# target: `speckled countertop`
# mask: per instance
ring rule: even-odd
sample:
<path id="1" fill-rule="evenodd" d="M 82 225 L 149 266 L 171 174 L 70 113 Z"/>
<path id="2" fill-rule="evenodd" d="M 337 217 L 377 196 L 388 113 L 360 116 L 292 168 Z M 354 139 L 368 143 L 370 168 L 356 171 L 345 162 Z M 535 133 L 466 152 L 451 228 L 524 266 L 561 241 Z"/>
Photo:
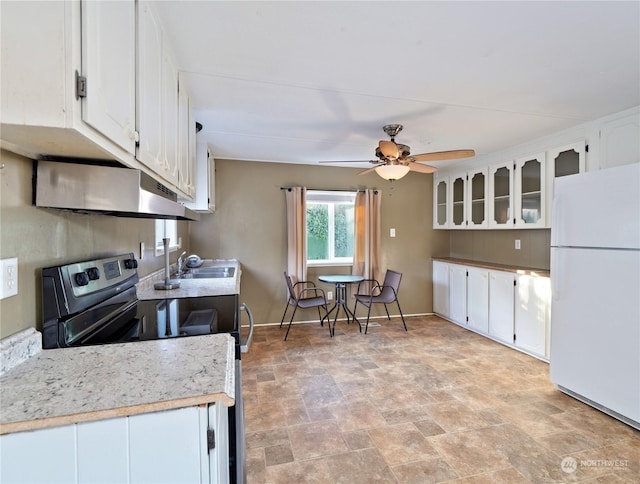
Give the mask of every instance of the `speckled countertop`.
<path id="1" fill-rule="evenodd" d="M 235 396 L 234 354 L 234 339 L 228 333 L 129 343 L 44 350 L 0 376 L 0 434 L 157 411 L 217 402 L 227 406 L 233 405 Z"/>
<path id="2" fill-rule="evenodd" d="M 234 259 L 205 259 L 203 266 L 210 267 L 235 267 L 234 277 L 207 279 L 180 279 L 180 287 L 176 289 L 166 290 L 158 290 L 154 289 L 154 284 L 164 280 L 164 270 L 157 271 L 150 276 L 143 279 L 137 285 L 137 297 L 144 300 L 151 299 L 199 297 L 239 294 L 240 292 L 241 268 L 240 263 Z"/>
<path id="3" fill-rule="evenodd" d="M 533 275 L 541 277 L 550 277 L 550 271 L 548 270 L 513 266 L 493 263 L 446 257 L 432 257 L 433 260 L 469 266 L 490 269 L 529 275 Z"/>

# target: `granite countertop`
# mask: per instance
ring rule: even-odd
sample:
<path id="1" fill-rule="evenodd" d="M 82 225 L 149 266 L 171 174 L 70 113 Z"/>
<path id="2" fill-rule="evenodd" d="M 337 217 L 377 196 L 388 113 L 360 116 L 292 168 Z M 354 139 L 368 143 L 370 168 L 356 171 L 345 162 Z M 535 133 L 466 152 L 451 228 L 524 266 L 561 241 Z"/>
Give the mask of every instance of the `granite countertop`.
<path id="1" fill-rule="evenodd" d="M 432 257 L 433 260 L 457 264 L 488 269 L 498 270 L 508 272 L 512 272 L 520 274 L 531 275 L 542 277 L 550 277 L 550 270 L 522 267 L 512 266 L 508 265 L 486 262 L 477 261 L 447 257 Z"/>
<path id="2" fill-rule="evenodd" d="M 167 290 L 158 290 L 154 289 L 154 283 L 164 281 L 164 269 L 157 271 L 140 281 L 137 285 L 137 297 L 142 300 L 153 299 L 200 297 L 240 294 L 241 267 L 240 264 L 236 259 L 205 259 L 203 263 L 203 267 L 235 267 L 235 272 L 233 277 L 203 279 L 180 279 L 180 287 L 175 289 Z"/>
<path id="3" fill-rule="evenodd" d="M 1 397 L 0 434 L 36 429 L 211 403 L 220 403 L 227 407 L 233 405 L 235 396 L 234 340 L 228 333 L 118 344 L 44 350 L 3 374 L 0 378 Z"/>

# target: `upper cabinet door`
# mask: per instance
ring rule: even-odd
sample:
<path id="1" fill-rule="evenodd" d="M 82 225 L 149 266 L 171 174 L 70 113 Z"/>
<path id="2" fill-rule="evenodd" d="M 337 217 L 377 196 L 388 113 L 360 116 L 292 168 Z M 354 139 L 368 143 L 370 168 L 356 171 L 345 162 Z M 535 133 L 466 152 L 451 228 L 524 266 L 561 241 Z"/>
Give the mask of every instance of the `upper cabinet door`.
<path id="1" fill-rule="evenodd" d="M 163 68 L 162 43 L 163 39 L 161 26 L 151 7 L 150 2 L 138 2 L 138 47 L 139 51 L 138 70 L 138 118 L 137 123 L 140 136 L 139 148 L 137 155 L 138 160 L 160 175 L 165 176 L 169 168 L 163 155 L 164 144 L 163 139 L 163 93 L 162 84 Z"/>
<path id="2" fill-rule="evenodd" d="M 433 228 L 438 229 L 449 228 L 448 198 L 449 188 L 449 181 L 448 177 L 438 176 L 437 173 L 434 177 L 434 201 Z"/>
<path id="3" fill-rule="evenodd" d="M 506 163 L 492 166 L 489 170 L 489 228 L 510 228 L 514 226 L 513 203 L 513 165 L 511 161 Z"/>
<path id="4" fill-rule="evenodd" d="M 487 169 L 483 168 L 468 172 L 467 218 L 468 221 L 467 228 L 486 228 L 488 225 L 488 209 L 487 196 L 489 192 L 488 187 L 488 182 Z"/>
<path id="5" fill-rule="evenodd" d="M 545 209 L 546 205 L 545 194 L 545 157 L 544 152 L 536 155 L 517 159 L 515 163 L 515 186 L 514 190 L 515 196 L 515 226 L 519 228 L 545 228 Z"/>
<path id="6" fill-rule="evenodd" d="M 130 153 L 135 154 L 136 133 L 135 128 L 135 71 L 136 41 L 135 2 L 131 1 L 108 2 L 82 1 L 82 73 L 87 79 L 87 94 L 82 103 L 82 120 Z"/>
<path id="7" fill-rule="evenodd" d="M 546 222 L 546 226 L 550 228 L 551 224 L 553 199 L 555 188 L 555 179 L 561 177 L 585 172 L 586 168 L 585 155 L 585 140 L 560 147 L 552 149 L 548 151 L 547 163 L 546 208 L 547 213 Z"/>
<path id="8" fill-rule="evenodd" d="M 455 229 L 461 229 L 466 228 L 467 223 L 466 202 L 466 190 L 467 182 L 466 173 L 465 173 L 451 177 L 451 188 L 450 192 L 451 196 L 449 220 L 450 220 L 450 228 Z"/>

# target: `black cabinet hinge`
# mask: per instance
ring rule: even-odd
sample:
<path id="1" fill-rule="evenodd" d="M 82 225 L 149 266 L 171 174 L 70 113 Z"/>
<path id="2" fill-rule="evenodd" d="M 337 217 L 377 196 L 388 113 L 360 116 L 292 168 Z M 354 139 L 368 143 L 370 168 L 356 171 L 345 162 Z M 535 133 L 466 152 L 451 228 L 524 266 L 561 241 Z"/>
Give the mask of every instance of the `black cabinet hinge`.
<path id="1" fill-rule="evenodd" d="M 208 451 L 215 449 L 215 433 L 214 429 L 208 428 L 207 431 L 207 447 Z"/>
<path id="2" fill-rule="evenodd" d="M 517 284 L 516 280 L 515 281 L 515 278 L 513 282 L 515 287 Z"/>
<path id="3" fill-rule="evenodd" d="M 86 76 L 81 76 L 77 70 L 75 71 L 76 89 L 76 100 L 87 96 L 87 80 Z"/>
<path id="4" fill-rule="evenodd" d="M 514 344 L 516 341 L 516 333 L 515 335 L 514 333 L 513 338 Z"/>
<path id="5" fill-rule="evenodd" d="M 585 145 L 585 152 L 588 153 L 589 151 L 589 145 L 587 145 L 589 144 Z"/>

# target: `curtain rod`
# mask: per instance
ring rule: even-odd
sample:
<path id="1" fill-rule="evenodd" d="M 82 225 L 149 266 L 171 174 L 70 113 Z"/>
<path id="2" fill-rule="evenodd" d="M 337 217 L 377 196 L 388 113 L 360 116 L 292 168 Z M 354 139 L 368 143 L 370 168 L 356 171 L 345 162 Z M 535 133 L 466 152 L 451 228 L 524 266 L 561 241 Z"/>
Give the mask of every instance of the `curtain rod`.
<path id="1" fill-rule="evenodd" d="M 315 188 L 307 188 L 307 190 L 316 191 L 333 191 L 354 192 L 363 192 L 366 190 L 362 189 L 337 189 Z M 280 190 L 287 190 L 291 191 L 290 190 L 295 187 L 280 187 Z M 379 190 L 377 189 L 373 189 L 376 194 Z"/>

